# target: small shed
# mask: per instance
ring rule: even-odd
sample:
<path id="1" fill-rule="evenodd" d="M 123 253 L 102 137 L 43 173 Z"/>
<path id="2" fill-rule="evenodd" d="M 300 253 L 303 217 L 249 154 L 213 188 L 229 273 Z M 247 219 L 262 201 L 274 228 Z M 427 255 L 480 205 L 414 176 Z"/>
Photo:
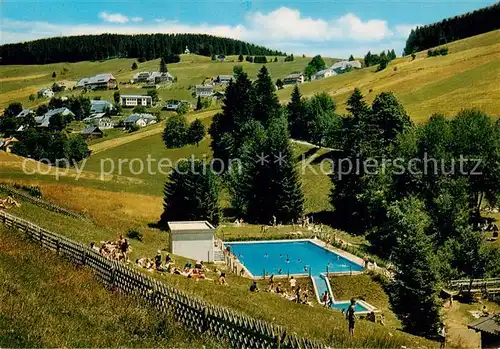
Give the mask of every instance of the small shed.
<path id="1" fill-rule="evenodd" d="M 486 349 L 500 348 L 500 314 L 495 315 L 491 315 L 486 317 L 483 317 L 476 321 L 468 325 L 468 329 L 469 328 L 481 333 L 481 348 Z"/>
<path id="2" fill-rule="evenodd" d="M 208 262 L 214 262 L 214 252 L 215 228 L 207 221 L 170 221 L 168 225 L 170 237 L 170 250 L 173 254 L 196 260 Z"/>
<path id="3" fill-rule="evenodd" d="M 99 127 L 91 126 L 89 126 L 80 132 L 83 137 L 88 138 L 92 138 L 90 139 L 97 138 L 102 138 L 104 134 L 102 130 L 99 129 Z"/>

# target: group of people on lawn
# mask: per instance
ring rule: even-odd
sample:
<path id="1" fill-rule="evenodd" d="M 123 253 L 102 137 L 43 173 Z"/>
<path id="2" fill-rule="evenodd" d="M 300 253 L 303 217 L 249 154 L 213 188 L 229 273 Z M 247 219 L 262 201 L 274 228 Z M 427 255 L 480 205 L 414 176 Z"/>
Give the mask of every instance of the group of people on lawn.
<path id="1" fill-rule="evenodd" d="M 120 261 L 127 262 L 127 255 L 131 250 L 128 240 L 121 235 L 117 241 L 101 241 L 101 247 L 96 246 L 95 242 L 91 242 L 90 245 L 91 249 L 97 252 L 101 255 L 106 258 Z"/>
<path id="2" fill-rule="evenodd" d="M 300 285 L 297 285 L 297 281 L 292 275 L 288 280 L 289 287 L 288 289 L 283 286 L 282 282 L 275 282 L 274 277 L 274 273 L 269 277 L 268 286 L 266 291 L 271 293 L 275 293 L 287 299 L 299 303 L 313 306 L 309 299 L 309 290 L 306 288 L 302 289 Z M 260 292 L 256 281 L 253 281 L 250 287 L 250 292 Z"/>

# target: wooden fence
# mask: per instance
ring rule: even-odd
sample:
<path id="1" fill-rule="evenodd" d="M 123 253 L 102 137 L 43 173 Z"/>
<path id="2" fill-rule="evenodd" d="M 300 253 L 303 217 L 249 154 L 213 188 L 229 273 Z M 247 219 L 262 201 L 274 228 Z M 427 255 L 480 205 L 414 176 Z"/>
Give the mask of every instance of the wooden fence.
<path id="1" fill-rule="evenodd" d="M 0 222 L 11 228 L 23 231 L 29 239 L 69 259 L 74 263 L 88 266 L 104 284 L 129 294 L 138 296 L 145 300 L 161 312 L 169 313 L 191 330 L 211 335 L 222 342 L 226 342 L 233 348 L 325 348 L 324 344 L 300 337 L 294 334 L 288 334 L 283 327 L 246 316 L 227 309 L 209 304 L 204 301 L 182 292 L 116 261 L 105 258 L 91 248 L 62 236 L 44 229 L 30 222 L 0 210 Z"/>
<path id="2" fill-rule="evenodd" d="M 15 189 L 5 184 L 0 184 L 0 189 L 6 192 L 10 195 L 16 198 L 27 201 L 33 204 L 48 210 L 54 212 L 75 218 L 80 219 L 86 219 L 83 215 L 76 213 L 52 203 L 47 201 L 30 195 L 20 190 Z"/>

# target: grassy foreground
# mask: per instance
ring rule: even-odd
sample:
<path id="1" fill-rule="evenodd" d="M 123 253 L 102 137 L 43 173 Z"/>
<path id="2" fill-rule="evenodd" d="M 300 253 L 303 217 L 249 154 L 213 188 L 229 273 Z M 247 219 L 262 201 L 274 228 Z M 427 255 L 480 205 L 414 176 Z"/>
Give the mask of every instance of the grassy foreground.
<path id="1" fill-rule="evenodd" d="M 19 233 L 0 227 L 0 347 L 7 347 L 184 347 L 220 347 L 212 339 L 189 332 L 174 322 L 173 318 L 159 313 L 133 298 L 107 291 L 102 284 L 98 283 L 89 270 L 83 269 L 76 270 L 69 262 L 60 258 L 55 258 L 53 253 L 42 249 L 38 246 L 19 237 Z"/>
<path id="2" fill-rule="evenodd" d="M 143 271 L 146 273 L 170 285 L 199 297 L 213 304 L 224 306 L 256 318 L 276 323 L 299 335 L 331 343 L 336 347 L 366 347 L 399 348 L 403 345 L 432 348 L 436 343 L 400 332 L 396 327 L 383 326 L 360 320 L 358 333 L 353 339 L 348 336 L 346 319 L 337 311 L 324 309 L 317 305 L 309 306 L 297 304 L 273 294 L 262 292 L 252 295 L 248 290 L 250 283 L 249 279 L 233 275 L 227 275 L 228 287 L 220 286 L 209 280 L 196 281 L 182 276 Z M 82 221 L 50 212 L 28 203 L 23 202 L 20 208 L 8 210 L 13 214 L 23 217 L 43 227 L 60 233 L 86 244 L 91 241 L 114 240 L 134 222 L 132 216 L 136 218 L 135 225 L 142 221 L 143 241 L 130 240 L 133 251 L 130 257 L 132 260 L 140 256 L 154 257 L 157 249 L 165 249 L 168 245 L 168 234 L 145 226 L 144 217 L 133 216 L 125 209 L 115 208 L 103 212 L 98 221 L 94 220 Z M 186 260 L 175 255 L 175 263 L 182 266 Z M 216 279 L 214 271 L 207 273 L 208 278 Z M 302 281 L 305 287 L 311 287 L 309 281 L 306 279 Z M 266 281 L 260 281 L 261 290 L 266 288 Z M 71 192 L 66 192 L 71 197 L 75 198 Z M 212 271 L 214 266 L 208 266 Z"/>

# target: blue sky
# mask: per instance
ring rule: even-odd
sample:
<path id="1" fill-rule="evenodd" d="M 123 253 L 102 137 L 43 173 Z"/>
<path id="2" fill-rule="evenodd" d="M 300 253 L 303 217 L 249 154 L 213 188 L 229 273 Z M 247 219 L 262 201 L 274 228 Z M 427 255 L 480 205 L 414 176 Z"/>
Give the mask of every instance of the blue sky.
<path id="1" fill-rule="evenodd" d="M 145 0 L 141 1 L 123 0 L 88 0 L 84 1 L 68 0 L 3 0 L 1 5 L 1 43 L 16 42 L 61 35 L 95 34 L 106 32 L 120 33 L 185 32 L 205 33 L 236 38 L 278 49 L 291 53 L 312 55 L 317 54 L 335 57 L 346 57 L 350 54 L 361 56 L 369 50 L 376 52 L 392 47 L 400 55 L 409 30 L 417 25 L 426 24 L 492 4 L 496 1 L 480 0 L 473 1 L 427 0 L 411 1 L 395 0 L 360 0 L 340 1 L 312 0 L 303 1 L 291 0 L 287 1 L 275 0 L 260 1 L 240 0 L 197 1 L 189 0 Z"/>

